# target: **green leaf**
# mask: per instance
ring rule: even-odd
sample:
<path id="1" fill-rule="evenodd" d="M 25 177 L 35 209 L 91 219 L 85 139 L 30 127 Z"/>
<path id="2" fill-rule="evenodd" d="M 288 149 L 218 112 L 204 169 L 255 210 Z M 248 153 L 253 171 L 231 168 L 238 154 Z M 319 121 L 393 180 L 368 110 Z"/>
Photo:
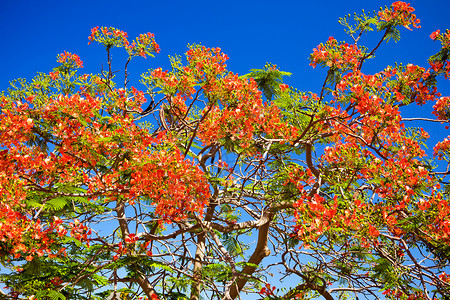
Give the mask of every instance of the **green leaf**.
<path id="1" fill-rule="evenodd" d="M 449 56 L 449 52 L 450 52 L 447 48 L 442 48 L 439 52 L 431 56 L 428 60 L 428 61 L 433 62 L 439 61 L 443 61 L 447 60 Z"/>
<path id="2" fill-rule="evenodd" d="M 241 247 L 237 239 L 233 237 L 229 237 L 229 235 L 224 241 L 224 243 L 223 243 L 229 253 L 234 256 L 240 255 L 243 259 L 243 252 Z"/>
<path id="3" fill-rule="evenodd" d="M 386 42 L 388 42 L 391 38 L 396 42 L 397 42 L 401 39 L 400 32 L 396 27 L 390 27 L 392 28 L 388 29 L 386 36 Z"/>
<path id="4" fill-rule="evenodd" d="M 252 78 L 257 82 L 258 86 L 263 92 L 267 100 L 272 100 L 273 95 L 277 94 L 279 91 L 279 85 L 283 83 L 282 79 L 284 76 L 288 76 L 292 75 L 291 73 L 278 70 L 275 66 L 268 62 L 263 69 L 250 69 L 251 73 L 246 74 L 241 77 L 246 78 Z"/>
<path id="5" fill-rule="evenodd" d="M 58 211 L 62 210 L 67 204 L 68 202 L 68 198 L 66 197 L 56 197 L 58 198 L 54 198 L 48 201 L 47 200 L 46 206 L 45 204 L 47 210 Z"/>
<path id="6" fill-rule="evenodd" d="M 105 277 L 100 275 L 94 274 L 90 277 L 96 281 L 98 285 L 105 286 L 109 284 L 109 280 Z"/>
<path id="7" fill-rule="evenodd" d="M 66 297 L 61 293 L 55 290 L 49 290 L 47 291 L 42 291 L 37 293 L 36 295 L 36 299 L 44 299 L 47 297 L 51 299 L 52 300 L 66 300 Z"/>

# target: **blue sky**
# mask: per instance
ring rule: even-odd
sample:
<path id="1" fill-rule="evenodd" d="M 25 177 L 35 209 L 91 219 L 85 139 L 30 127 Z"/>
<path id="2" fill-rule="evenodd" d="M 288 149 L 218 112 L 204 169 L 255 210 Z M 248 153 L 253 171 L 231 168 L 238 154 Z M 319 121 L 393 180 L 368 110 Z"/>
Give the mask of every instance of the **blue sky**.
<path id="1" fill-rule="evenodd" d="M 373 10 L 393 2 L 383 0 L 361 1 L 337 1 L 333 0 L 311 1 L 269 1 L 265 0 L 239 1 L 161 1 L 106 1 L 84 0 L 44 1 L 18 0 L 14 1 L 0 1 L 0 27 L 2 39 L 0 50 L 0 90 L 5 90 L 10 80 L 19 77 L 31 78 L 37 71 L 48 72 L 56 65 L 56 55 L 64 50 L 78 54 L 85 63 L 85 72 L 98 72 L 105 61 L 105 56 L 98 45 L 87 45 L 91 27 L 99 26 L 112 26 L 128 32 L 130 38 L 144 32 L 153 32 L 163 51 L 154 59 L 135 60 L 132 67 L 139 71 L 159 67 L 168 68 L 168 55 L 183 54 L 188 43 L 201 43 L 207 46 L 220 47 L 230 58 L 228 65 L 231 71 L 244 75 L 250 68 L 262 68 L 267 61 L 276 64 L 282 69 L 294 74 L 287 82 L 303 90 L 319 90 L 325 73 L 310 67 L 307 59 L 313 48 L 331 36 L 341 40 L 347 39 L 342 27 L 338 23 L 338 18 L 348 13 Z M 392 41 L 382 49 L 372 66 L 379 67 L 398 61 L 424 64 L 429 55 L 435 53 L 438 45 L 429 39 L 429 34 L 436 29 L 450 28 L 449 14 L 450 2 L 446 0 L 416 1 L 411 3 L 422 22 L 422 28 L 412 31 L 402 30 L 402 40 L 396 44 Z"/>

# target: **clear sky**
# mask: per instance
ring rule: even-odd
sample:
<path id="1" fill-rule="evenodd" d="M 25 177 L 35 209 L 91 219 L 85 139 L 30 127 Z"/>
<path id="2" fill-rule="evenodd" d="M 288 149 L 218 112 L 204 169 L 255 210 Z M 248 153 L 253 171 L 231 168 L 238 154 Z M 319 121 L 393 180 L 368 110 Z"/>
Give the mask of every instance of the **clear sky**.
<path id="1" fill-rule="evenodd" d="M 99 26 L 112 26 L 128 32 L 131 39 L 140 33 L 153 32 L 162 50 L 155 59 L 135 60 L 132 67 L 142 70 L 159 67 L 168 68 L 168 55 L 183 54 L 188 43 L 201 43 L 206 46 L 221 47 L 230 58 L 228 65 L 231 71 L 244 75 L 250 68 L 262 68 L 267 61 L 276 64 L 282 69 L 294 74 L 287 82 L 302 90 L 319 90 L 325 73 L 309 68 L 307 59 L 313 48 L 331 36 L 341 40 L 347 39 L 342 26 L 338 24 L 338 18 L 352 12 L 371 11 L 385 5 L 390 5 L 393 1 L 377 0 L 358 1 L 352 0 L 329 0 L 315 1 L 295 0 L 283 1 L 252 0 L 210 1 L 153 0 L 141 1 L 126 0 L 119 1 L 74 0 L 54 1 L 20 0 L 10 1 L 2 0 L 0 4 L 0 28 L 1 32 L 0 53 L 0 90 L 5 90 L 10 80 L 19 77 L 31 78 L 37 71 L 48 72 L 56 65 L 56 55 L 64 50 L 78 54 L 85 63 L 85 72 L 98 72 L 105 61 L 105 55 L 99 45 L 87 45 L 91 27 Z M 423 65 L 428 57 L 436 52 L 438 45 L 429 39 L 429 34 L 436 29 L 450 28 L 450 0 L 417 0 L 411 2 L 422 22 L 422 28 L 412 31 L 402 29 L 402 40 L 396 44 L 392 41 L 380 51 L 374 65 L 377 69 L 396 61 L 411 62 Z"/>
<path id="2" fill-rule="evenodd" d="M 337 20 L 348 13 L 359 12 L 363 9 L 368 12 L 393 2 L 382 0 L 326 0 L 316 1 L 296 0 L 278 1 L 259 0 L 203 1 L 159 0 L 136 1 L 130 0 L 70 0 L 50 1 L 28 0 L 0 0 L 0 92 L 8 87 L 11 80 L 20 77 L 30 79 L 39 71 L 48 73 L 56 65 L 56 55 L 65 50 L 79 55 L 84 62 L 82 72 L 97 73 L 106 62 L 106 55 L 101 46 L 94 44 L 88 45 L 89 30 L 96 26 L 112 26 L 128 32 L 130 39 L 141 33 L 153 32 L 162 51 L 154 58 L 143 59 L 139 58 L 133 61 L 130 70 L 135 77 L 149 68 L 169 68 L 168 55 L 183 54 L 188 43 L 200 43 L 209 47 L 221 47 L 230 58 L 228 62 L 229 70 L 241 75 L 249 72 L 250 68 L 262 68 L 268 62 L 278 65 L 281 70 L 293 73 L 286 83 L 302 90 L 319 92 L 326 74 L 322 70 L 310 68 L 308 58 L 312 49 L 332 35 L 338 40 L 349 40 Z M 402 40 L 398 43 L 391 41 L 380 49 L 375 60 L 369 62 L 363 71 L 374 73 L 395 62 L 413 63 L 425 66 L 427 58 L 438 51 L 439 45 L 428 37 L 434 30 L 450 28 L 450 0 L 417 0 L 410 1 L 421 21 L 422 28 L 411 31 L 401 28 Z M 443 95 L 450 95 L 450 82 L 446 81 L 442 91 Z M 423 116 L 431 117 L 429 107 Z M 375 46 L 374 38 L 366 46 Z M 123 61 L 114 67 L 121 70 Z"/>

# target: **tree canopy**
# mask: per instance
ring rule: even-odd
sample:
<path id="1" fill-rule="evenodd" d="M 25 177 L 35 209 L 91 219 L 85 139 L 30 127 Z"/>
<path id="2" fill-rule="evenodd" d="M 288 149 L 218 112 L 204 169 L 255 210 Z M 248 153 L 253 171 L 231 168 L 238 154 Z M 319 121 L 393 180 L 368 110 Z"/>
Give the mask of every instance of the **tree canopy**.
<path id="1" fill-rule="evenodd" d="M 416 125 L 419 120 L 429 122 L 442 129 L 450 116 L 450 97 L 440 95 L 438 84 L 448 84 L 450 69 L 450 30 L 432 32 L 428 42 L 440 43 L 441 49 L 422 65 L 381 66 L 377 73 L 367 74 L 364 67 L 380 47 L 392 47 L 403 30 L 421 27 L 411 5 L 398 1 L 376 12 L 357 14 L 339 19 L 349 36 L 349 43 L 331 37 L 315 48 L 310 57 L 310 66 L 323 68 L 327 74 L 320 91 L 300 91 L 284 83 L 283 78 L 291 74 L 270 63 L 241 76 L 226 69 L 228 57 L 221 49 L 189 44 L 185 57 L 172 56 L 170 70 L 152 69 L 140 76 L 140 87 L 130 86 L 129 66 L 141 57 L 154 56 L 160 49 L 152 33 L 143 34 L 130 41 L 125 31 L 110 27 L 93 27 L 89 40 L 106 48 L 107 61 L 98 74 L 84 74 L 82 58 L 70 52 L 60 53 L 57 66 L 47 73 L 39 73 L 30 81 L 18 78 L 0 97 L 0 225 L 1 299 L 245 299 L 250 292 L 264 299 L 448 299 L 450 289 L 450 205 L 448 176 L 450 137 L 431 146 L 429 133 Z M 433 103 L 433 115 L 402 118 L 402 108 Z M 128 57 L 119 68 L 111 58 L 113 51 L 125 51 Z M 380 38 L 373 48 L 362 46 L 367 32 Z M 434 147 L 432 155 L 427 156 L 427 147 Z"/>

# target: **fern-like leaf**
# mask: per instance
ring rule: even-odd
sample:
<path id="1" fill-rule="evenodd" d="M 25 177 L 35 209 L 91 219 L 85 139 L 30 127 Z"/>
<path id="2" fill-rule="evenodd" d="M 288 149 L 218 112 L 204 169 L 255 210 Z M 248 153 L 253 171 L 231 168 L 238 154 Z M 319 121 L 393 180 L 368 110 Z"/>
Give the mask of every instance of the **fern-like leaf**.
<path id="1" fill-rule="evenodd" d="M 288 76 L 292 75 L 291 73 L 278 70 L 275 65 L 270 64 L 272 63 L 267 63 L 263 69 L 250 69 L 251 73 L 246 74 L 241 77 L 246 78 L 253 78 L 257 83 L 259 88 L 263 93 L 266 99 L 270 101 L 275 94 L 279 92 L 279 85 L 283 83 L 282 79 L 284 76 Z"/>
<path id="2" fill-rule="evenodd" d="M 69 200 L 68 199 L 67 197 L 57 197 L 59 198 L 54 198 L 46 202 L 46 209 L 54 211 L 59 211 L 63 209 L 67 204 Z"/>

